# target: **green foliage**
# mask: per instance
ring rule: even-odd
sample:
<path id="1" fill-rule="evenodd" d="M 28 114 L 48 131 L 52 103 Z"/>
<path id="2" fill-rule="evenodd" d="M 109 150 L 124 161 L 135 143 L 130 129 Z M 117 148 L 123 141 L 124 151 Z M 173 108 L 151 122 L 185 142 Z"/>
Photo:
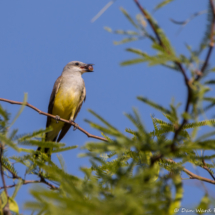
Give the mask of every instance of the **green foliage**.
<path id="1" fill-rule="evenodd" d="M 142 101 L 147 104 L 160 111 L 163 113 L 170 114 L 170 111 L 158 104 L 154 102 L 147 99 L 148 98 L 140 97 L 140 96 L 136 98 L 141 101 Z"/>
<path id="2" fill-rule="evenodd" d="M 175 0 L 164 0 L 156 6 L 154 10 L 157 10 L 165 6 Z"/>
<path id="3" fill-rule="evenodd" d="M 205 26 L 206 26 L 204 34 L 201 42 L 199 46 L 199 48 L 196 52 L 199 56 L 203 50 L 207 47 L 210 40 L 211 28 L 211 27 L 213 24 L 213 13 L 212 9 L 210 5 L 210 3 L 208 0 L 208 9 L 207 18 L 207 22 Z"/>
<path id="4" fill-rule="evenodd" d="M 206 212 L 210 212 L 208 211 L 210 204 L 210 199 L 207 194 L 201 199 L 201 201 L 197 207 L 197 214 L 204 214 Z"/>
<path id="5" fill-rule="evenodd" d="M 151 56 L 146 53 L 139 51 L 141 50 L 131 48 L 127 48 L 129 49 L 125 49 L 128 51 L 139 55 L 142 56 L 142 61 L 138 61 L 141 62 L 148 62 L 149 67 L 150 66 L 161 65 L 159 64 L 165 65 L 169 62 L 176 61 L 181 61 L 178 58 L 163 51 L 164 52 L 159 52 L 157 55 L 153 56 Z M 130 61 L 125 61 L 120 64 L 123 66 L 125 66 L 133 64 L 138 62 L 133 61 L 129 60 Z"/>
<path id="6" fill-rule="evenodd" d="M 125 50 L 139 56 L 134 59 L 130 59 L 121 63 L 122 66 L 145 62 L 150 66 L 160 65 L 172 70 L 182 73 L 183 77 L 191 77 L 185 84 L 189 89 L 188 100 L 182 104 L 187 108 L 180 110 L 180 104 L 163 105 L 139 95 L 137 99 L 162 113 L 160 119 L 152 115 L 153 130 L 149 131 L 142 121 L 140 115 L 135 108 L 132 113 L 126 113 L 125 115 L 133 126 L 132 129 L 127 127 L 124 133 L 92 110 L 88 110 L 100 123 L 96 123 L 89 120 L 85 120 L 90 126 L 100 132 L 107 141 L 100 141 L 92 139 L 82 147 L 83 153 L 78 157 L 87 157 L 92 165 L 88 168 L 80 168 L 84 177 L 77 177 L 67 172 L 65 162 L 61 154 L 57 154 L 58 164 L 54 163 L 49 156 L 42 151 L 35 151 L 32 147 L 50 148 L 50 153 L 58 153 L 77 148 L 77 146 L 66 146 L 62 143 L 51 142 L 44 139 L 45 135 L 51 128 L 37 130 L 27 134 L 19 135 L 17 129 L 12 130 L 11 127 L 26 105 L 23 105 L 14 120 L 10 123 L 10 114 L 0 106 L 0 145 L 4 153 L 1 157 L 1 164 L 6 177 L 16 186 L 12 196 L 8 198 L 9 203 L 18 214 L 18 208 L 14 199 L 23 186 L 31 183 L 35 184 L 30 189 L 30 193 L 34 199 L 25 202 L 25 208 L 37 214 L 49 214 L 53 215 L 64 214 L 105 214 L 109 215 L 122 214 L 140 215 L 145 214 L 158 214 L 171 215 L 176 214 L 176 208 L 180 208 L 184 193 L 183 178 L 184 171 L 190 178 L 208 182 L 208 177 L 214 174 L 215 165 L 214 160 L 215 156 L 214 151 L 215 147 L 214 130 L 215 119 L 206 117 L 206 111 L 215 106 L 215 98 L 206 95 L 210 91 L 209 84 L 213 87 L 214 79 L 208 79 L 203 84 L 196 80 L 197 69 L 191 68 L 193 64 L 199 68 L 203 61 L 199 56 L 203 49 L 208 45 L 212 19 L 211 20 L 212 10 L 209 8 L 208 19 L 208 25 L 205 35 L 205 39 L 196 52 L 188 44 L 186 46 L 190 56 L 175 53 L 174 49 L 164 32 L 151 15 L 145 10 L 145 18 L 139 13 L 134 20 L 125 9 L 121 8 L 120 10 L 135 30 L 113 30 L 108 27 L 104 28 L 109 32 L 126 36 L 119 42 L 114 44 L 121 44 L 145 38 L 149 40 L 154 54 L 150 55 L 141 50 L 134 48 L 129 48 Z M 205 194 L 196 208 L 205 210 L 214 202 L 206 189 Z M 207 173 L 207 177 L 201 177 L 186 169 L 188 163 L 197 168 L 203 168 Z M 16 168 L 17 164 L 25 166 L 25 176 L 20 175 Z M 214 72 L 214 65 L 209 65 L 202 77 L 208 77 L 209 72 Z M 159 3 L 155 9 L 160 9 L 173 0 L 166 0 Z M 146 19 L 153 29 L 154 37 L 146 27 Z M 204 126 L 212 131 L 203 132 L 199 135 L 198 130 Z M 13 148 L 14 156 L 8 157 L 6 151 Z M 186 69 L 185 74 L 180 70 L 180 64 Z M 29 175 L 36 180 L 28 181 Z M 214 184 L 213 176 L 210 182 Z M 204 212 L 198 210 L 199 214 Z M 24 104 L 27 102 L 25 97 Z M 68 165 L 76 165 L 73 163 Z"/>

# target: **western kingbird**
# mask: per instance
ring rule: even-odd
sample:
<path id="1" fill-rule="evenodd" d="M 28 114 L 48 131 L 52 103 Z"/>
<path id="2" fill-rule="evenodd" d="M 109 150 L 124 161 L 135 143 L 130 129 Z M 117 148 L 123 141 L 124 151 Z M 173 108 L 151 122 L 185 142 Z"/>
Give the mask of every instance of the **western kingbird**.
<path id="1" fill-rule="evenodd" d="M 59 142 L 65 135 L 70 128 L 72 124 L 68 124 L 57 120 L 59 117 L 65 119 L 69 120 L 74 121 L 81 108 L 83 102 L 86 98 L 86 93 L 85 84 L 83 79 L 82 74 L 86 72 L 93 72 L 93 64 L 87 64 L 77 61 L 72 61 L 65 66 L 61 75 L 56 81 L 53 88 L 50 98 L 48 109 L 48 113 L 58 116 L 54 119 L 47 116 L 47 120 L 46 127 L 52 126 L 52 131 L 46 133 L 45 141 L 55 141 Z M 49 150 L 49 148 L 45 148 L 44 151 L 46 154 Z M 37 150 L 41 150 L 40 146 Z"/>

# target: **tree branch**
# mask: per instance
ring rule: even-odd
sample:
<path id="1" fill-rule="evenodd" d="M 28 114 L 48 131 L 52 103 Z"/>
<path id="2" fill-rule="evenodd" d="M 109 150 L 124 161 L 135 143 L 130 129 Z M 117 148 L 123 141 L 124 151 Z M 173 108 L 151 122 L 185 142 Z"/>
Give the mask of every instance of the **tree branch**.
<path id="1" fill-rule="evenodd" d="M 174 63 L 177 65 L 182 74 L 184 78 L 184 82 L 187 88 L 187 99 L 185 108 L 185 112 L 188 113 L 192 97 L 192 91 L 189 82 L 190 82 L 188 77 L 181 63 L 176 61 Z M 164 48 L 165 48 L 165 46 L 162 41 L 155 27 L 153 22 L 149 18 L 147 13 L 143 7 L 139 4 L 138 0 L 134 0 L 134 1 L 144 16 L 146 18 L 154 33 L 155 34 L 159 44 Z M 181 124 L 175 131 L 175 132 L 172 145 L 171 148 L 172 151 L 175 151 L 175 142 L 177 138 L 178 134 L 179 134 L 183 127 L 187 122 L 186 118 L 185 120 L 184 118 Z M 151 158 L 151 165 L 155 164 L 153 163 L 155 162 L 163 157 L 163 155 L 159 154 L 161 155 L 157 155 Z"/>
<path id="2" fill-rule="evenodd" d="M 154 32 L 159 43 L 159 45 L 160 45 L 165 48 L 163 43 L 157 31 L 156 32 L 156 28 L 152 22 L 151 19 L 149 19 L 148 15 L 144 8 L 142 7 L 138 1 L 139 0 L 134 0 L 134 2 L 135 2 L 137 6 L 140 10 L 145 18 L 146 18 Z"/>
<path id="3" fill-rule="evenodd" d="M 138 1 L 139 0 L 134 0 L 134 1 L 142 13 L 143 15 L 147 20 L 153 31 L 154 32 L 159 43 L 159 45 L 161 45 L 164 49 L 165 47 L 165 46 L 162 41 L 160 37 L 158 31 L 157 33 L 156 27 L 155 27 L 153 22 L 149 18 L 147 13 L 143 7 L 142 7 Z M 181 64 L 181 63 L 175 61 L 175 63 L 179 68 L 182 74 L 183 74 L 184 80 L 185 83 L 188 89 L 191 90 L 190 87 L 189 82 L 189 78 L 188 78 L 184 69 L 182 65 Z M 186 109 L 188 109 L 189 105 L 186 105 Z"/>
<path id="4" fill-rule="evenodd" d="M 203 158 L 202 162 L 203 164 L 202 168 L 204 168 L 207 172 L 208 170 L 209 175 L 210 174 L 214 181 L 215 181 L 215 177 L 214 176 L 210 170 L 207 166 Z"/>
<path id="5" fill-rule="evenodd" d="M 23 185 L 29 184 L 32 183 L 43 183 L 49 186 L 51 190 L 52 189 L 55 189 L 56 190 L 60 188 L 53 185 L 45 180 L 44 181 L 38 180 L 25 180 L 21 179 L 23 180 Z M 17 184 L 14 184 L 12 185 L 0 187 L 0 190 L 3 189 L 7 188 L 11 188 L 17 186 Z"/>
<path id="6" fill-rule="evenodd" d="M 190 179 L 195 179 L 209 183 L 214 184 L 215 184 L 215 181 L 204 177 L 199 176 L 193 173 L 185 168 L 183 168 L 183 170 L 186 174 L 190 176 Z M 177 163 L 171 159 L 165 159 L 169 162 L 172 163 Z"/>
<path id="7" fill-rule="evenodd" d="M 210 2 L 211 8 L 213 12 L 213 16 L 211 28 L 210 38 L 210 42 L 207 55 L 206 54 L 206 58 L 203 65 L 202 66 L 201 70 L 201 74 L 203 74 L 207 66 L 212 52 L 214 45 L 214 36 L 215 20 L 215 8 L 213 0 L 210 0 Z M 198 81 L 201 77 L 201 75 L 198 75 L 195 80 L 196 81 Z"/>
<path id="8" fill-rule="evenodd" d="M 42 115 L 44 115 L 50 117 L 54 119 L 56 119 L 56 116 L 53 115 L 42 111 L 37 108 L 34 106 L 28 103 L 19 102 L 15 101 L 2 98 L 0 98 L 0 101 L 7 102 L 11 104 L 24 105 L 28 107 L 29 107 L 37 112 Z M 74 126 L 79 130 L 85 134 L 90 138 L 92 138 L 100 140 L 107 141 L 107 139 L 105 138 L 94 135 L 91 134 L 82 128 L 78 126 L 77 125 L 75 122 L 67 120 L 60 118 L 56 120 L 60 121 L 70 124 Z"/>
<path id="9" fill-rule="evenodd" d="M 35 183 L 43 183 L 49 186 L 51 190 L 52 189 L 59 189 L 59 187 L 57 187 L 45 180 L 45 178 L 40 175 L 39 174 L 40 180 L 26 180 L 17 175 L 11 171 L 11 170 L 4 166 L 4 168 L 5 168 L 12 174 L 13 178 L 14 179 L 18 179 L 22 180 L 23 184 L 26 185 L 24 184 Z M 0 188 L 0 189 L 11 188 L 16 186 L 18 184 L 15 184 L 7 186 L 4 183 L 3 185 L 5 186 L 1 187 Z"/>

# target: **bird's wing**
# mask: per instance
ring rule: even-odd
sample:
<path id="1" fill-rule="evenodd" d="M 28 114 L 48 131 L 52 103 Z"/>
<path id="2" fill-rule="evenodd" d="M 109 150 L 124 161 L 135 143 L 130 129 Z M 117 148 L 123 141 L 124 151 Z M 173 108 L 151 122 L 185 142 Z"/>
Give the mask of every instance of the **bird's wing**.
<path id="1" fill-rule="evenodd" d="M 54 102 L 56 94 L 58 91 L 60 87 L 61 79 L 62 81 L 62 76 L 58 77 L 58 78 L 55 83 L 50 97 L 48 108 L 48 113 L 51 114 L 52 114 L 53 106 L 54 106 Z M 47 120 L 46 127 L 49 127 L 51 122 L 51 118 L 49 117 L 47 117 Z"/>
<path id="2" fill-rule="evenodd" d="M 75 121 L 75 119 L 81 108 L 83 103 L 86 99 L 86 91 L 85 86 L 84 88 L 81 95 L 78 107 L 74 115 L 73 121 L 74 119 Z M 57 140 L 57 142 L 61 142 L 60 141 L 65 135 L 70 128 L 71 126 L 71 124 L 65 123 Z"/>

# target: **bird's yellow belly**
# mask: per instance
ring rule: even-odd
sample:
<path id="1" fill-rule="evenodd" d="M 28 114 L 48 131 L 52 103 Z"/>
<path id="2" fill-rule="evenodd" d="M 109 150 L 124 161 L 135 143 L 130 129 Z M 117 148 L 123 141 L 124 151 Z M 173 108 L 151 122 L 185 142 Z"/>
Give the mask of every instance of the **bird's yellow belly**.
<path id="1" fill-rule="evenodd" d="M 80 100 L 80 93 L 72 89 L 62 89 L 60 88 L 55 97 L 52 113 L 52 115 L 57 115 L 61 118 L 68 120 L 73 120 L 74 116 L 79 104 Z M 64 125 L 64 122 L 59 122 L 57 123 L 55 119 L 51 119 L 51 123 L 50 126 L 52 127 L 52 131 L 48 133 L 47 138 L 49 140 L 53 140 L 54 137 L 55 139 L 56 134 L 58 134 Z"/>
<path id="2" fill-rule="evenodd" d="M 75 92 L 72 90 L 65 91 L 59 89 L 59 90 L 55 98 L 52 114 L 60 116 L 61 118 L 68 119 L 71 117 L 73 118 L 76 110 L 78 106 L 80 99 L 80 93 Z"/>

